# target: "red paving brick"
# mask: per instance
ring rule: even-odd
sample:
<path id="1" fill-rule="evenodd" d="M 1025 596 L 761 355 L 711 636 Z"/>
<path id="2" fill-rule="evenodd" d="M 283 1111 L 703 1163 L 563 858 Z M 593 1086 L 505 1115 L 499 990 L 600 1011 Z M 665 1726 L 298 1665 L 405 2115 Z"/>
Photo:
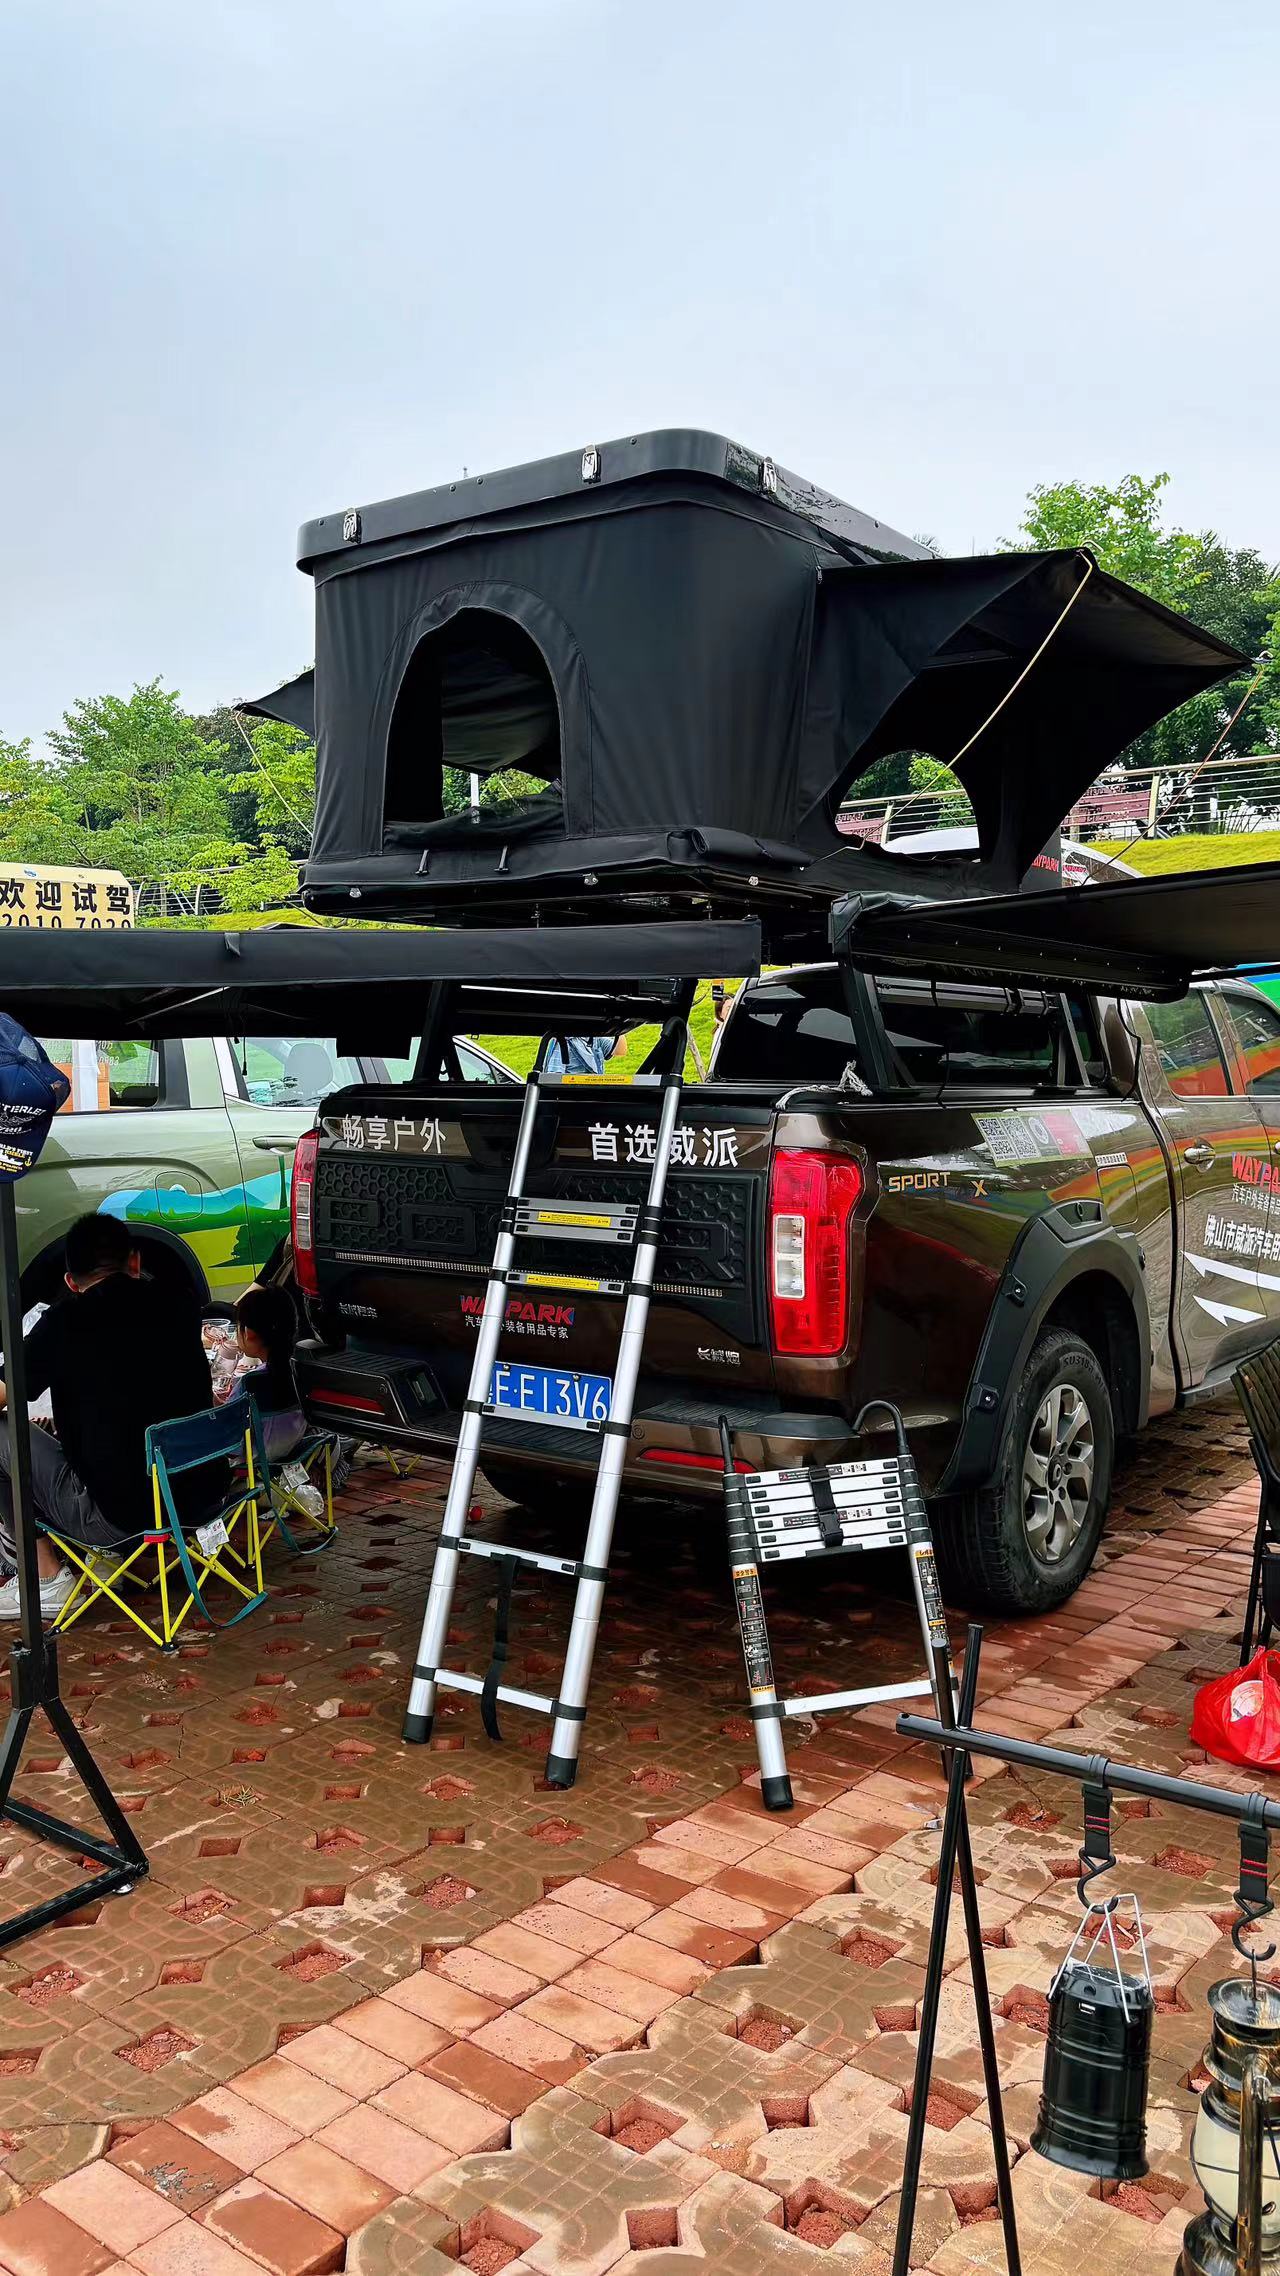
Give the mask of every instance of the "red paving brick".
<path id="1" fill-rule="evenodd" d="M 487 1748 L 468 1702 L 445 1701 L 427 1754 L 399 1745 L 400 1681 L 421 1601 L 424 1525 L 436 1522 L 443 1476 L 429 1466 L 399 1484 L 374 1465 L 358 1469 L 338 1548 L 322 1567 L 277 1569 L 272 1621 L 190 1644 L 171 1667 L 123 1654 L 87 1625 L 63 1648 L 67 1684 L 119 1783 L 136 1786 L 156 1864 L 139 1893 L 0 1969 L 0 2049 L 14 2089 L 0 2159 L 23 2202 L 0 2219 L 0 2270 L 11 2276 L 104 2276 L 125 2252 L 134 2276 L 312 2276 L 432 2265 L 601 2276 L 629 2251 L 687 2241 L 742 2276 L 771 2276 L 785 2231 L 843 2255 L 835 2224 L 858 2218 L 863 2259 L 886 2248 L 925 1934 L 940 1782 L 937 1761 L 898 1739 L 890 1707 L 788 1735 L 799 1807 L 782 1823 L 761 1811 L 730 1614 L 686 1575 L 672 1604 L 622 1546 L 579 1785 L 567 1811 L 539 1790 L 539 1731 Z M 1154 1426 L 1123 1474 L 1103 1564 L 1070 1604 L 1046 1621 L 989 1622 L 980 1720 L 1040 1736 L 1106 1716 L 1106 1747 L 1152 1765 L 1182 1766 L 1195 1669 L 1228 1665 L 1256 1502 L 1233 1413 L 1219 1408 Z M 1161 1813 L 1125 1819 L 1124 1860 L 1143 1887 L 1161 2002 L 1153 2060 L 1153 2171 L 1142 2207 L 1072 2195 L 1071 2262 L 1120 2276 L 1137 2226 L 1183 2219 L 1205 1985 L 1232 1960 L 1215 1924 L 1235 1880 L 1227 1828 Z M 1074 1799 L 985 1766 L 970 1795 L 1012 2132 L 1024 2142 L 1035 2100 L 1046 1980 L 1070 1920 L 1070 1885 L 1036 1862 L 1074 1841 Z M 949 2125 L 930 2128 L 921 2247 L 940 2276 L 959 2276 L 992 2229 L 980 2150 L 983 2116 L 958 1934 L 936 2090 Z M 783 1606 L 775 1641 L 814 1687 L 847 1680 L 860 1635 L 875 1642 L 876 1681 L 915 1671 L 909 1606 L 880 1605 L 870 1626 L 856 1584 L 807 1579 L 808 1609 Z M 1038 2160 L 1019 2165 L 1027 2276 L 1060 2269 Z M 535 1597 L 522 1610 L 526 1677 L 555 1673 L 554 1611 Z M 94 2156 L 94 2123 L 124 2109 L 109 2157 Z M 458 1602 L 484 1651 L 482 1589 Z M 1048 1801 L 1060 1823 L 1047 1848 L 1035 1814 Z M 762 2119 L 760 2064 L 777 2080 Z M 153 2071 L 120 2054 L 155 2047 Z M 268 1717 L 246 1736 L 247 1705 Z"/>

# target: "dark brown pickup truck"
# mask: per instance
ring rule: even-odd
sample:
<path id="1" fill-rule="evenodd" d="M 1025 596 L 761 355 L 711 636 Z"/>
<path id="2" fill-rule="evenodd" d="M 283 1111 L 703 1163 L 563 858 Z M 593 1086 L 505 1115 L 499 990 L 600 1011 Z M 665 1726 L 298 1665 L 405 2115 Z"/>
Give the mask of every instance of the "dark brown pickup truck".
<path id="1" fill-rule="evenodd" d="M 728 1415 L 738 1460 L 752 1469 L 845 1459 L 854 1449 L 850 1420 L 868 1398 L 891 1398 L 905 1414 L 953 1592 L 970 1603 L 1038 1610 L 1062 1602 L 1088 1570 L 1105 1520 L 1115 1443 L 1155 1414 L 1219 1388 L 1240 1356 L 1280 1330 L 1280 1012 L 1247 983 L 1211 983 L 1172 1003 L 1144 1005 L 932 978 L 844 980 L 832 964 L 773 973 L 745 986 L 720 1035 L 708 1082 L 684 1093 L 626 1477 L 630 1494 L 681 1498 L 720 1535 L 719 1415 Z M 355 1087 L 329 1100 L 299 1155 L 294 1189 L 296 1262 L 312 1320 L 299 1371 L 313 1417 L 395 1446 L 447 1456 L 455 1436 L 511 1152 L 518 1100 L 503 1087 L 413 1083 L 398 1089 Z M 561 1094 L 541 1114 L 529 1189 L 571 1205 L 642 1198 L 654 1143 L 656 1093 L 611 1085 Z M 499 1364 L 509 1400 L 546 1403 L 547 1369 L 607 1376 L 616 1346 L 617 1306 L 523 1289 L 511 1299 Z M 484 1473 L 501 1490 L 579 1518 L 594 1476 L 595 1440 L 515 1413 L 485 1423 Z M 561 1242 L 547 1261 L 558 1272 L 599 1269 Z"/>

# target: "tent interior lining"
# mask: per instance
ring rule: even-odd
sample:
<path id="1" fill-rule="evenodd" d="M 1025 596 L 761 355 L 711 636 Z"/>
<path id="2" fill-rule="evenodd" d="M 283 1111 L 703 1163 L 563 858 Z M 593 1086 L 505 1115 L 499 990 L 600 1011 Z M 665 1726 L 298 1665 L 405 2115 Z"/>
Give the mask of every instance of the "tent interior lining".
<path id="1" fill-rule="evenodd" d="M 400 683 L 389 724 L 384 809 L 384 844 L 418 844 L 423 825 L 438 837 L 438 824 L 455 820 L 444 811 L 445 769 L 487 777 L 512 768 L 554 784 L 563 770 L 557 697 L 545 658 L 530 634 L 510 618 L 482 608 L 465 608 L 417 643 Z"/>

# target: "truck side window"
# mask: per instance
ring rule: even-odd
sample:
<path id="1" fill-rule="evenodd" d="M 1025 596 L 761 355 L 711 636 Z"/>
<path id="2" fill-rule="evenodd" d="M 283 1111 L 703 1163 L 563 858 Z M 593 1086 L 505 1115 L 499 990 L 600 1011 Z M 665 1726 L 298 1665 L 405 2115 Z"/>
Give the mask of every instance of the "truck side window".
<path id="1" fill-rule="evenodd" d="M 716 1080 L 839 1083 L 851 1064 L 856 1069 L 856 1040 L 839 973 L 835 967 L 816 967 L 760 980 L 741 989 L 721 1035 L 715 1066 Z"/>
<path id="2" fill-rule="evenodd" d="M 1224 998 L 1235 1033 L 1245 1073 L 1247 1090 L 1252 1094 L 1280 1096 L 1280 1012 L 1262 997 L 1228 992 Z"/>
<path id="3" fill-rule="evenodd" d="M 1192 1098 L 1229 1096 L 1227 1073 L 1206 998 L 1196 990 L 1170 1003 L 1148 1003 L 1144 1010 L 1165 1078 L 1175 1095 Z"/>
<path id="4" fill-rule="evenodd" d="M 1021 997 L 1016 1006 L 1004 989 L 904 981 L 882 981 L 876 985 L 887 1037 L 908 1081 L 921 1087 L 993 1087 L 1035 1090 L 1059 1084 L 1060 1007 L 1057 999 Z"/>
<path id="5" fill-rule="evenodd" d="M 160 1052 L 156 1044 L 137 1040 L 83 1042 L 70 1039 L 42 1039 L 49 1056 L 72 1081 L 72 1095 L 63 1111 L 76 1113 L 154 1107 L 164 1102 Z"/>

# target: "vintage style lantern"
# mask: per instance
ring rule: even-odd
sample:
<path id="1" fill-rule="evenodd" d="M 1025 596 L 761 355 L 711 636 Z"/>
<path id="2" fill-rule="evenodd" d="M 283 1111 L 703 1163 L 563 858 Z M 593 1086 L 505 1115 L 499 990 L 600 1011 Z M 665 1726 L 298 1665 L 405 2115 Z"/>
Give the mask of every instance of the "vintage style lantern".
<path id="1" fill-rule="evenodd" d="M 1280 2122 L 1280 1992 L 1265 1983 L 1234 1978 L 1215 1983 L 1208 1994 L 1213 2028 L 1204 2059 L 1209 2076 L 1192 2138 L 1192 2163 L 1210 2209 L 1187 2227 L 1178 2276 L 1276 2276 L 1280 2276 L 1280 2165 L 1276 2130 Z"/>
<path id="2" fill-rule="evenodd" d="M 1211 2037 L 1203 2059 L 1208 2078 L 1192 2138 L 1192 2163 L 1209 2207 L 1186 2230 L 1177 2276 L 1280 2276 L 1280 1990 L 1258 1979 L 1258 1963 L 1275 1958 L 1275 1945 L 1258 1950 L 1243 1941 L 1247 1930 L 1273 1910 L 1268 1887 L 1269 1836 L 1253 1797 L 1239 1828 L 1240 1880 L 1235 1896 L 1242 1916 L 1232 1930 L 1232 1944 L 1250 1966 L 1250 1979 L 1230 1978 L 1210 1988 Z"/>
<path id="3" fill-rule="evenodd" d="M 1115 1861 L 1110 1844 L 1110 1796 L 1104 1788 L 1085 1788 L 1085 1835 L 1078 1892 L 1085 1909 L 1074 1939 L 1049 1991 L 1049 2026 L 1040 2110 L 1030 2146 L 1052 2162 L 1104 2178 L 1132 2181 L 1147 2172 L 1145 2123 L 1151 2033 L 1154 2003 L 1143 1928 L 1136 1896 L 1129 1894 L 1089 1901 L 1088 1884 Z M 1142 1974 L 1127 1973 L 1121 1963 L 1116 1916 L 1121 1905 L 1131 1905 Z"/>

